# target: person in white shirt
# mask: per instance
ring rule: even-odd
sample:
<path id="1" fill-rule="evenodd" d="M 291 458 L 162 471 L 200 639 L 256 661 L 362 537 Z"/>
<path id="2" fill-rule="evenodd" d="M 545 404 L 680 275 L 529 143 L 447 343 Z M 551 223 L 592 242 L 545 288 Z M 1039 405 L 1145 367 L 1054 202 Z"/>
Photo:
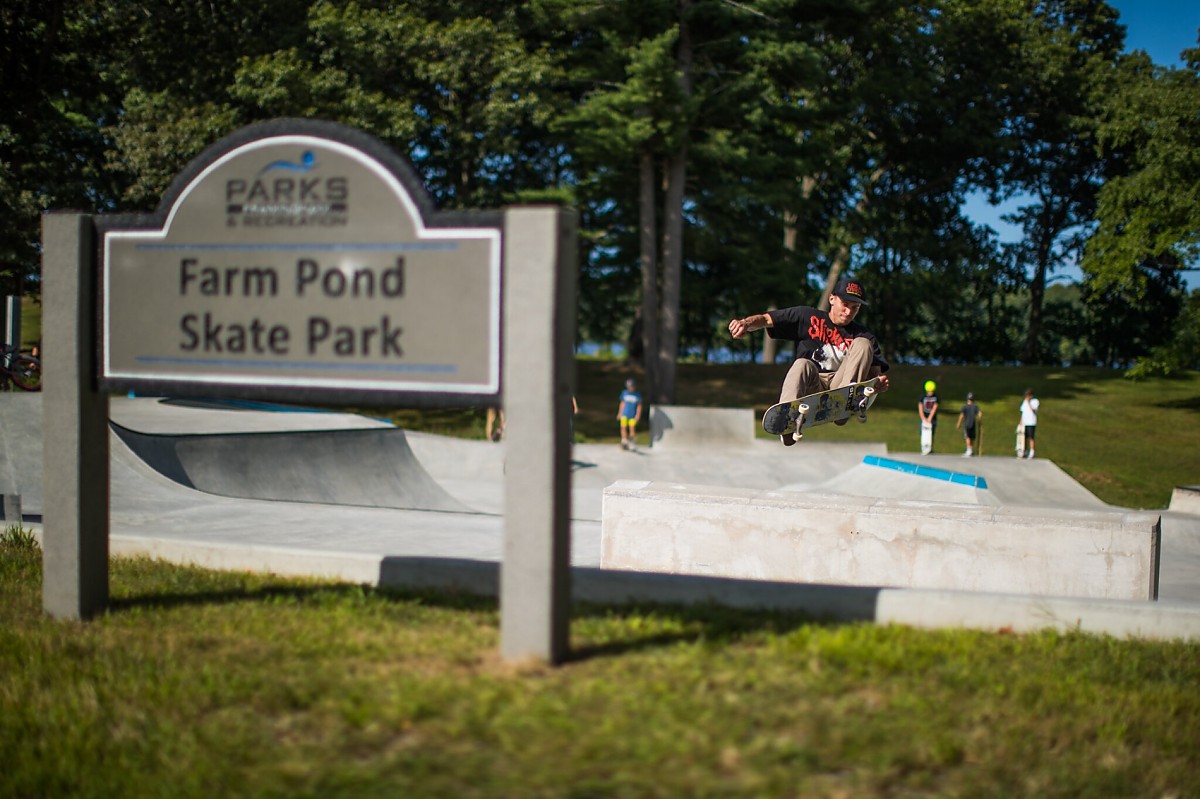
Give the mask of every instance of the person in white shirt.
<path id="1" fill-rule="evenodd" d="M 1034 395 L 1034 389 L 1030 388 L 1025 391 L 1024 399 L 1020 407 L 1021 417 L 1021 422 L 1025 430 L 1025 450 L 1024 457 L 1028 459 L 1034 459 L 1035 441 L 1035 436 L 1039 406 L 1039 401 Z"/>

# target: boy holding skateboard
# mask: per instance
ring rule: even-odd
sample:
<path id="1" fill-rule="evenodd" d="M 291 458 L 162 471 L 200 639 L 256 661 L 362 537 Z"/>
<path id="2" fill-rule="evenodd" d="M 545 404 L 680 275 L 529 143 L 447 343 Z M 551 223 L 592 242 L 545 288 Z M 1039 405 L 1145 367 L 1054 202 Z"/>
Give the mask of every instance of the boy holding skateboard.
<path id="1" fill-rule="evenodd" d="M 936 383 L 932 380 L 927 380 L 924 385 L 925 395 L 918 401 L 918 407 L 921 424 L 921 435 L 920 442 L 922 455 L 932 454 L 934 438 L 937 426 L 937 414 L 939 406 L 939 400 L 936 394 Z"/>
<path id="2" fill-rule="evenodd" d="M 830 308 L 828 312 L 805 306 L 798 306 L 756 314 L 731 321 L 728 328 L 735 340 L 757 330 L 765 329 L 770 337 L 794 342 L 794 360 L 783 382 L 779 402 L 787 402 L 819 392 L 879 377 L 878 389 L 885 392 L 890 386 L 886 375 L 889 365 L 883 356 L 876 337 L 855 319 L 862 307 L 867 305 L 863 288 L 857 281 L 842 279 L 836 285 L 830 297 Z M 789 433 L 780 437 L 788 447 L 796 442 Z"/>
<path id="3" fill-rule="evenodd" d="M 1024 394 L 1024 398 L 1020 406 L 1021 419 L 1020 424 L 1023 429 L 1023 452 L 1018 451 L 1018 457 L 1024 457 L 1032 460 L 1035 456 L 1035 438 L 1038 412 L 1040 404 L 1032 388 L 1027 388 Z"/>

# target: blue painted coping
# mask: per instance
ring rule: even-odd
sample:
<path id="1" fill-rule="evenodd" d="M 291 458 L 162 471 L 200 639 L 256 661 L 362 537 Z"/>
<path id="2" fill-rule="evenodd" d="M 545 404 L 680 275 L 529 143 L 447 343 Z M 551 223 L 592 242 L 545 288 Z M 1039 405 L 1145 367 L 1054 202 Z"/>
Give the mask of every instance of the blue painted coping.
<path id="1" fill-rule="evenodd" d="M 953 483 L 966 485 L 986 490 L 988 486 L 985 477 L 955 472 L 872 455 L 868 455 L 863 458 L 866 464 L 895 470 L 914 475 L 947 481 Z"/>

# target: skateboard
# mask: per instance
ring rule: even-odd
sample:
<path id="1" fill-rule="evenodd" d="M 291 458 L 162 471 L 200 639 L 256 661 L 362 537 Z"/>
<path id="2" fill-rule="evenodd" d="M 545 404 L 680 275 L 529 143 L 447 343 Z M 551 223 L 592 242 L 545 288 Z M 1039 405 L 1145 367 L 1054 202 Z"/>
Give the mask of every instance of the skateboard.
<path id="1" fill-rule="evenodd" d="M 931 454 L 933 445 L 933 425 L 929 422 L 921 422 L 921 428 L 920 445 L 922 454 Z"/>
<path id="2" fill-rule="evenodd" d="M 878 377 L 870 380 L 820 392 L 787 402 L 779 403 L 768 408 L 763 417 L 762 426 L 767 433 L 778 435 L 791 434 L 794 440 L 799 441 L 803 436 L 803 430 L 831 422 L 846 420 L 856 414 L 860 422 L 865 422 L 868 410 L 876 398 Z"/>
<path id="3" fill-rule="evenodd" d="M 1015 447 L 1016 457 L 1020 458 L 1024 456 L 1025 444 L 1025 428 L 1019 421 L 1016 427 L 1016 436 Z"/>

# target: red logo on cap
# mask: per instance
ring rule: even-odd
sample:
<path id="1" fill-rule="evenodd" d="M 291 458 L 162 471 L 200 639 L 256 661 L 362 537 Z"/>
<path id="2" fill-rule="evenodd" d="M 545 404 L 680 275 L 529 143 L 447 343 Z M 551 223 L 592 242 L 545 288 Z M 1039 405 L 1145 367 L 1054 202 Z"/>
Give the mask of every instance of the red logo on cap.
<path id="1" fill-rule="evenodd" d="M 851 282 L 845 286 L 845 292 L 852 295 L 857 296 L 862 296 L 862 290 L 859 284 Z"/>

